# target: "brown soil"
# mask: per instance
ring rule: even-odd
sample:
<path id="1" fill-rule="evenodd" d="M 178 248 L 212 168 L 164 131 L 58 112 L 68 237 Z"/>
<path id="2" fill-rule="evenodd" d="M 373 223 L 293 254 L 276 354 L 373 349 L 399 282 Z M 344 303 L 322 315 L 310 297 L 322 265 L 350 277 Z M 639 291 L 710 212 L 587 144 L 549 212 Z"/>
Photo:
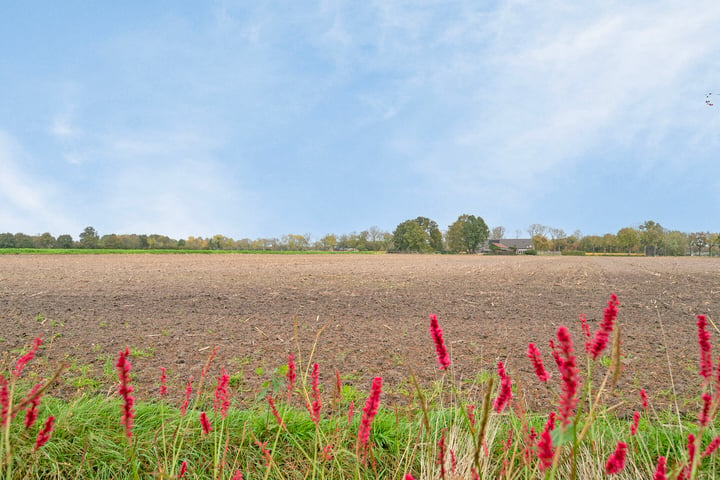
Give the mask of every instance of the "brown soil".
<path id="1" fill-rule="evenodd" d="M 346 382 L 366 393 L 373 375 L 383 376 L 386 392 L 399 391 L 412 367 L 423 382 L 440 378 L 428 329 L 428 313 L 437 313 L 452 355 L 454 380 L 471 386 L 481 371 L 493 371 L 497 360 L 503 360 L 514 379 L 522 382 L 530 408 L 540 408 L 547 393 L 539 387 L 525 354 L 529 341 L 538 344 L 549 368 L 553 364 L 546 344 L 561 323 L 571 328 L 579 354 L 583 344 L 577 315 L 584 312 L 594 330 L 611 291 L 619 295 L 625 369 L 617 396 L 631 409 L 637 408 L 637 390 L 645 387 L 657 406 L 667 406 L 672 392 L 669 363 L 681 405 L 694 408 L 699 390 L 696 314 L 707 314 L 714 320 L 720 308 L 720 265 L 713 259 L 687 258 L 513 257 L 398 255 L 0 255 L 0 340 L 6 366 L 40 333 L 47 344 L 35 365 L 72 364 L 55 392 L 66 395 L 78 390 L 112 391 L 114 380 L 112 365 L 120 348 L 134 348 L 133 379 L 139 398 L 154 396 L 160 366 L 167 367 L 173 393 L 180 396 L 187 376 L 198 374 L 215 344 L 219 350 L 211 371 L 214 376 L 222 364 L 241 381 L 240 399 L 248 399 L 262 391 L 260 384 L 270 379 L 275 368 L 285 363 L 291 351 L 306 361 L 316 335 L 324 325 L 313 360 L 320 364 L 321 379 L 331 386 L 336 368 Z"/>

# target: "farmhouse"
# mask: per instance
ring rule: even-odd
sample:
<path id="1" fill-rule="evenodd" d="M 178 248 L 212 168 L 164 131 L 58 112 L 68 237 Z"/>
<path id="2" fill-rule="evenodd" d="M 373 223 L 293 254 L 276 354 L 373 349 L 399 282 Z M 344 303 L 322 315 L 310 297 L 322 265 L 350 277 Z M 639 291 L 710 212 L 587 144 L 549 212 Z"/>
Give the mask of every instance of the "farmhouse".
<path id="1" fill-rule="evenodd" d="M 486 251 L 496 250 L 509 253 L 513 251 L 517 254 L 523 254 L 527 251 L 533 249 L 532 239 L 500 239 L 498 240 L 489 240 Z"/>

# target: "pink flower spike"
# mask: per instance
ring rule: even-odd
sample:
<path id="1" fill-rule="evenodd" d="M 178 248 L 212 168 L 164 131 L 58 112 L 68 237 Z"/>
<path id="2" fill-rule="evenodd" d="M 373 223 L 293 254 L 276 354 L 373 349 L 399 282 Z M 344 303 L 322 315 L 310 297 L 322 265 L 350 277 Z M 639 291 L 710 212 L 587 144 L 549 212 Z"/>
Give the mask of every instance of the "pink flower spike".
<path id="1" fill-rule="evenodd" d="M 160 367 L 161 372 L 160 379 L 159 394 L 161 398 L 167 394 L 167 389 L 166 382 L 167 380 L 166 371 L 165 367 Z"/>
<path id="2" fill-rule="evenodd" d="M 132 438 L 133 419 L 135 416 L 134 407 L 134 397 L 132 396 L 133 388 L 130 384 L 130 378 L 129 373 L 131 368 L 131 364 L 129 360 L 129 350 L 127 346 L 124 351 L 120 351 L 118 355 L 118 359 L 115 365 L 117 369 L 119 381 L 118 388 L 118 392 L 123 401 L 122 408 L 122 413 L 120 422 L 125 428 L 125 434 L 128 439 Z"/>
<path id="3" fill-rule="evenodd" d="M 625 464 L 625 458 L 627 449 L 627 445 L 623 442 L 618 442 L 616 449 L 614 453 L 610 455 L 605 466 L 605 472 L 609 475 L 615 474 L 620 472 L 624 468 Z"/>
<path id="4" fill-rule="evenodd" d="M 711 395 L 707 393 L 702 394 L 703 406 L 702 410 L 698 418 L 698 424 L 703 427 L 707 426 L 710 420 L 709 415 L 712 399 Z"/>
<path id="5" fill-rule="evenodd" d="M 289 399 L 293 392 L 295 384 L 296 378 L 296 371 L 294 359 L 294 356 L 291 352 L 288 356 L 288 369 L 286 375 L 288 393 L 287 394 Z"/>
<path id="6" fill-rule="evenodd" d="M 450 366 L 450 358 L 447 352 L 444 342 L 441 328 L 440 328 L 435 314 L 429 314 L 430 322 L 430 334 L 435 344 L 436 350 L 437 360 L 439 364 L 439 369 L 444 370 Z"/>
<path id="7" fill-rule="evenodd" d="M 586 336 L 584 349 L 586 354 L 591 355 L 592 343 L 593 343 L 589 325 L 588 324 L 585 315 L 581 313 L 579 316 L 582 331 L 585 337 Z"/>
<path id="8" fill-rule="evenodd" d="M 266 398 L 269 405 L 271 409 L 271 411 L 278 425 L 283 428 L 286 428 L 273 400 L 272 396 L 269 394 L 267 394 Z"/>
<path id="9" fill-rule="evenodd" d="M 531 362 L 533 366 L 536 375 L 539 380 L 546 383 L 549 379 L 549 375 L 545 369 L 541 357 L 539 349 L 535 345 L 533 342 L 528 345 L 527 355 Z"/>
<path id="10" fill-rule="evenodd" d="M 50 438 L 53 427 L 54 418 L 53 416 L 49 416 L 46 421 L 43 428 L 38 432 L 34 448 L 34 451 L 36 451 L 44 445 Z"/>
<path id="11" fill-rule="evenodd" d="M 187 383 L 183 401 L 181 404 L 180 409 L 181 418 L 184 417 L 188 408 L 192 391 L 193 376 L 190 376 Z"/>
<path id="12" fill-rule="evenodd" d="M 0 374 L 0 427 L 3 427 L 8 420 L 10 397 L 9 399 L 8 382 L 2 374 Z"/>
<path id="13" fill-rule="evenodd" d="M 37 336 L 33 341 L 31 349 L 17 360 L 15 368 L 13 374 L 16 378 L 19 377 L 26 364 L 33 359 L 37 351 L 42 344 L 42 340 L 40 336 Z"/>
<path id="14" fill-rule="evenodd" d="M 211 424 L 209 419 L 205 411 L 204 411 L 200 413 L 200 421 L 202 429 L 202 433 L 206 435 L 212 430 Z"/>
<path id="15" fill-rule="evenodd" d="M 640 389 L 639 394 L 640 395 L 642 408 L 646 411 L 648 411 L 649 406 L 647 393 L 644 389 Z"/>
<path id="16" fill-rule="evenodd" d="M 307 406 L 311 419 L 317 426 L 320 420 L 321 402 L 319 387 L 319 365 L 314 362 L 311 374 L 311 391 L 313 402 Z"/>
<path id="17" fill-rule="evenodd" d="M 493 406 L 496 412 L 499 413 L 503 410 L 513 397 L 510 380 L 506 373 L 502 362 L 498 360 L 497 367 L 499 376 L 501 381 L 498 396 L 495 400 Z"/>
<path id="18" fill-rule="evenodd" d="M 551 430 L 545 429 L 540 435 L 540 439 L 537 444 L 537 454 L 539 462 L 539 470 L 544 471 L 552 465 L 555 452 L 555 449 L 552 444 Z"/>
<path id="19" fill-rule="evenodd" d="M 362 415 L 358 430 L 358 446 L 365 447 L 368 441 L 372 422 L 377 412 L 379 406 L 380 396 L 382 388 L 382 377 L 375 377 L 372 382 L 370 394 L 369 394 L 363 409 Z"/>
<path id="20" fill-rule="evenodd" d="M 25 428 L 26 429 L 30 428 L 36 420 L 38 415 L 38 407 L 41 399 L 41 395 L 36 395 L 28 404 L 26 410 L 26 414 L 24 422 Z M 33 397 L 38 391 L 43 386 L 42 383 L 37 383 L 28 394 L 26 398 Z"/>
<path id="21" fill-rule="evenodd" d="M 617 317 L 619 303 L 615 294 L 613 293 L 604 311 L 603 319 L 594 337 L 589 349 L 590 354 L 594 360 L 604 351 L 609 341 L 609 337 L 613 330 L 615 321 Z"/>
<path id="22" fill-rule="evenodd" d="M 179 479 L 183 478 L 186 473 L 187 469 L 187 463 L 186 461 L 182 461 L 180 471 L 177 477 Z"/>
<path id="23" fill-rule="evenodd" d="M 476 418 L 474 414 L 474 413 L 476 406 L 472 404 L 468 404 L 467 406 L 466 404 L 466 412 L 470 425 L 474 427 L 476 422 Z"/>
<path id="24" fill-rule="evenodd" d="M 701 455 L 701 458 L 704 458 L 712 454 L 720 445 L 720 435 L 718 435 L 711 441 Z"/>
<path id="25" fill-rule="evenodd" d="M 631 425 L 631 436 L 635 436 L 637 432 L 638 426 L 639 426 L 640 414 L 638 411 L 634 411 L 633 416 L 633 422 Z"/>
<path id="26" fill-rule="evenodd" d="M 415 478 L 410 474 L 406 474 L 404 478 L 404 480 L 415 480 Z"/>
<path id="27" fill-rule="evenodd" d="M 711 352 L 710 335 L 707 329 L 707 321 L 705 315 L 697 315 L 698 338 L 698 342 L 700 349 L 700 375 L 706 379 L 710 378 L 712 374 L 712 359 Z"/>
<path id="28" fill-rule="evenodd" d="M 242 474 L 240 470 L 236 470 L 235 474 L 234 475 L 231 480 L 243 480 L 243 478 Z"/>
<path id="29" fill-rule="evenodd" d="M 220 375 L 217 379 L 216 389 L 214 395 L 214 403 L 213 401 L 214 410 L 217 414 L 218 410 L 223 419 L 227 417 L 228 410 L 230 405 L 228 392 L 229 380 L 229 376 L 226 372 L 224 366 L 221 369 Z"/>
<path id="30" fill-rule="evenodd" d="M 666 461 L 665 457 L 658 457 L 657 466 L 652 480 L 667 480 L 666 473 Z"/>
<path id="31" fill-rule="evenodd" d="M 574 410 L 578 402 L 577 395 L 579 389 L 578 370 L 574 353 L 571 336 L 566 327 L 560 326 L 557 331 L 557 338 L 559 343 L 560 359 L 562 366 L 560 369 L 562 385 L 561 386 L 562 391 L 560 397 L 558 413 L 563 429 L 570 423 L 570 419 L 574 414 Z"/>

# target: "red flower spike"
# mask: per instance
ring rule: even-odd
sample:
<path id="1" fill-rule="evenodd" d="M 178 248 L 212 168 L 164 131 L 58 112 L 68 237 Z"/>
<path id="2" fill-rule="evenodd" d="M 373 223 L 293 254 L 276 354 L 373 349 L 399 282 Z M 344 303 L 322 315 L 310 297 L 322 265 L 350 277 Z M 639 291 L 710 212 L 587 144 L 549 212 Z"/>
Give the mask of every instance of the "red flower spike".
<path id="1" fill-rule="evenodd" d="M 649 406 L 647 393 L 644 389 L 640 389 L 639 393 L 641 400 L 642 408 L 646 411 L 648 411 Z"/>
<path id="2" fill-rule="evenodd" d="M 561 379 L 561 391 L 558 413 L 563 429 L 568 425 L 573 414 L 578 401 L 577 396 L 579 388 L 578 371 L 570 334 L 566 327 L 560 326 L 557 331 L 558 347 L 560 359 L 562 366 L 560 369 Z"/>
<path id="3" fill-rule="evenodd" d="M 372 422 L 378 410 L 380 397 L 382 386 L 382 377 L 375 377 L 372 382 L 371 391 L 364 406 L 360 423 L 358 430 L 358 442 L 361 447 L 365 447 L 368 441 Z"/>
<path id="4" fill-rule="evenodd" d="M 450 358 L 447 352 L 443 339 L 442 330 L 439 326 L 436 315 L 431 314 L 429 315 L 430 321 L 430 334 L 435 344 L 438 364 L 440 369 L 443 370 L 447 369 L 450 365 Z"/>
<path id="5" fill-rule="evenodd" d="M 590 353 L 590 347 L 592 343 L 591 339 L 591 335 L 590 328 L 587 322 L 586 316 L 583 313 L 579 314 L 579 318 L 581 326 L 581 329 L 585 337 L 586 337 L 585 348 L 586 353 Z"/>
<path id="6" fill-rule="evenodd" d="M 539 462 L 539 467 L 540 471 L 544 471 L 552 465 L 555 452 L 555 448 L 553 447 L 551 433 L 549 430 L 545 429 L 540 435 L 540 439 L 537 444 L 537 454 Z"/>
<path id="7" fill-rule="evenodd" d="M 511 400 L 513 396 L 511 386 L 511 382 L 505 371 L 503 363 L 500 360 L 497 364 L 498 373 L 501 382 L 498 396 L 495 400 L 493 406 L 497 413 L 501 412 Z"/>
<path id="8" fill-rule="evenodd" d="M 445 446 L 446 448 L 445 441 L 445 434 L 444 429 L 437 444 L 438 450 L 438 457 L 437 462 L 440 467 L 440 475 L 441 479 L 445 479 Z"/>
<path id="9" fill-rule="evenodd" d="M 54 418 L 53 416 L 49 416 L 46 421 L 43 428 L 38 432 L 34 448 L 34 451 L 36 451 L 44 445 L 50 438 L 53 427 Z"/>
<path id="10" fill-rule="evenodd" d="M 229 376 L 226 372 L 224 367 L 222 367 L 219 377 L 217 379 L 216 389 L 214 395 L 213 407 L 216 414 L 219 412 L 222 418 L 226 418 L 230 404 L 228 391 L 229 381 Z"/>
<path id="11" fill-rule="evenodd" d="M 132 396 L 133 388 L 130 384 L 130 378 L 129 373 L 131 368 L 131 364 L 129 360 L 129 350 L 127 346 L 124 351 L 119 351 L 118 359 L 115 365 L 117 369 L 119 379 L 118 392 L 123 401 L 122 406 L 122 413 L 120 422 L 125 428 L 125 434 L 128 439 L 132 438 L 133 419 L 135 416 L 134 407 L 134 397 Z"/>
<path id="12" fill-rule="evenodd" d="M 707 426 L 710 420 L 709 415 L 712 399 L 711 395 L 707 393 L 702 394 L 703 406 L 702 410 L 698 418 L 698 424 L 703 427 Z"/>
<path id="13" fill-rule="evenodd" d="M 637 432 L 638 426 L 639 426 L 640 414 L 638 411 L 634 411 L 633 416 L 633 422 L 630 429 L 631 431 L 631 436 L 635 436 Z"/>
<path id="14" fill-rule="evenodd" d="M 288 394 L 288 400 L 293 393 L 296 379 L 296 372 L 294 358 L 294 356 L 291 352 L 288 356 L 288 369 L 286 374 L 287 386 Z"/>
<path id="15" fill-rule="evenodd" d="M 240 470 L 236 470 L 236 471 L 233 477 L 232 476 L 232 480 L 243 480 L 243 478 L 242 474 Z"/>
<path id="16" fill-rule="evenodd" d="M 269 405 L 271 409 L 271 411 L 278 425 L 283 428 L 286 428 L 280 415 L 276 407 L 273 399 L 271 395 L 267 394 L 266 398 Z"/>
<path id="17" fill-rule="evenodd" d="M 181 419 L 185 416 L 190 401 L 190 397 L 192 390 L 193 376 L 190 376 L 187 383 L 183 401 L 181 404 L 180 409 Z"/>
<path id="18" fill-rule="evenodd" d="M 619 302 L 615 294 L 613 293 L 604 311 L 603 319 L 598 329 L 595 334 L 589 349 L 590 354 L 594 360 L 604 351 L 609 341 L 610 335 L 613 330 L 618 311 Z"/>
<path id="19" fill-rule="evenodd" d="M 161 372 L 160 379 L 159 394 L 161 398 L 167 394 L 167 390 L 166 381 L 167 381 L 166 370 L 164 367 L 160 367 Z"/>
<path id="20" fill-rule="evenodd" d="M 701 455 L 701 458 L 704 458 L 712 454 L 720 445 L 720 435 L 718 435 L 711 441 Z"/>
<path id="21" fill-rule="evenodd" d="M 186 461 L 182 461 L 180 471 L 177 477 L 179 479 L 183 478 L 187 470 L 187 463 Z"/>
<path id="22" fill-rule="evenodd" d="M 41 395 L 36 395 L 28 404 L 26 410 L 26 414 L 24 422 L 25 428 L 26 429 L 30 428 L 36 420 L 38 415 L 38 407 L 41 399 Z M 36 394 L 39 389 L 43 386 L 42 383 L 37 383 L 28 394 L 27 397 L 31 397 Z"/>
<path id="23" fill-rule="evenodd" d="M 707 321 L 705 315 L 697 315 L 698 338 L 698 342 L 700 349 L 700 375 L 706 379 L 710 378 L 712 374 L 712 361 L 710 339 L 710 335 L 707 329 Z"/>
<path id="24" fill-rule="evenodd" d="M 319 424 L 320 418 L 321 403 L 319 387 L 319 365 L 315 362 L 311 374 L 311 391 L 313 402 L 307 406 L 312 421 L 317 425 Z"/>
<path id="25" fill-rule="evenodd" d="M 265 466 L 268 467 L 270 466 L 272 461 L 272 457 L 271 453 L 267 448 L 267 442 L 260 442 L 256 440 L 254 444 L 260 448 L 263 458 L 265 461 Z"/>
<path id="26" fill-rule="evenodd" d="M 466 405 L 466 412 L 470 425 L 474 427 L 476 422 L 476 419 L 474 413 L 476 406 L 471 404 L 467 404 L 469 405 Z"/>
<path id="27" fill-rule="evenodd" d="M 206 435 L 209 434 L 212 429 L 210 421 L 205 411 L 204 411 L 200 413 L 200 421 L 202 429 L 202 433 Z"/>
<path id="28" fill-rule="evenodd" d="M 617 474 L 624 468 L 625 464 L 625 458 L 627 449 L 627 445 L 623 442 L 618 442 L 616 449 L 614 453 L 610 455 L 605 466 L 605 471 L 608 475 Z"/>
<path id="29" fill-rule="evenodd" d="M 33 341 L 31 349 L 17 360 L 15 368 L 13 374 L 16 378 L 19 377 L 26 364 L 33 359 L 37 351 L 42 344 L 42 340 L 40 336 L 37 336 Z"/>
<path id="30" fill-rule="evenodd" d="M 536 375 L 539 380 L 546 383 L 549 379 L 549 375 L 545 369 L 541 357 L 539 349 L 533 343 L 529 343 L 528 346 L 527 355 L 531 362 L 533 366 Z"/>
<path id="31" fill-rule="evenodd" d="M 9 404 L 10 400 L 9 398 L 8 383 L 4 376 L 0 373 L 0 427 L 4 426 L 8 420 L 9 408 Z"/>
<path id="32" fill-rule="evenodd" d="M 657 466 L 652 480 L 667 480 L 666 473 L 666 461 L 665 457 L 658 457 Z"/>

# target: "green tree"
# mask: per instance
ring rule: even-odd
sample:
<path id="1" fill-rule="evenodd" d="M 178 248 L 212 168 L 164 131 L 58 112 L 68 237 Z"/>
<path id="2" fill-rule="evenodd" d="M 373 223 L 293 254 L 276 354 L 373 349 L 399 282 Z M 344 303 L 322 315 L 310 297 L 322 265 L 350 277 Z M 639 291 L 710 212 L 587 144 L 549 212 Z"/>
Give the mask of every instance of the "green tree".
<path id="1" fill-rule="evenodd" d="M 645 255 L 655 256 L 657 253 L 662 243 L 665 231 L 661 225 L 651 220 L 648 220 L 639 226 L 640 232 L 640 240 L 641 244 L 645 249 Z"/>
<path id="2" fill-rule="evenodd" d="M 34 238 L 34 246 L 37 248 L 47 249 L 48 248 L 54 248 L 56 240 L 49 232 L 46 232 L 41 235 Z"/>
<path id="3" fill-rule="evenodd" d="M 72 236 L 68 234 L 63 234 L 58 236 L 56 242 L 56 248 L 67 249 L 73 248 L 74 242 Z"/>
<path id="4" fill-rule="evenodd" d="M 91 226 L 87 226 L 79 236 L 80 240 L 79 242 L 81 248 L 97 248 L 99 243 L 100 238 L 96 230 Z"/>
<path id="5" fill-rule="evenodd" d="M 617 243 L 618 247 L 624 252 L 631 253 L 635 250 L 640 243 L 640 236 L 637 230 L 630 227 L 626 227 L 619 230 L 616 235 Z"/>
<path id="6" fill-rule="evenodd" d="M 545 235 L 539 234 L 535 234 L 532 238 L 533 249 L 539 252 L 542 251 L 548 251 L 551 247 L 551 243 Z"/>
<path id="7" fill-rule="evenodd" d="M 15 248 L 33 248 L 35 245 L 32 237 L 26 234 L 22 233 L 16 233 L 14 236 Z"/>
<path id="8" fill-rule="evenodd" d="M 337 243 L 337 237 L 333 234 L 327 234 L 321 238 L 320 241 L 321 249 L 329 251 L 333 251 Z"/>
<path id="9" fill-rule="evenodd" d="M 679 231 L 671 231 L 666 233 L 663 241 L 664 247 L 664 254 L 674 256 L 682 256 L 686 255 L 688 242 L 688 235 Z"/>
<path id="10" fill-rule="evenodd" d="M 100 244 L 102 248 L 111 249 L 120 249 L 123 247 L 121 239 L 118 235 L 114 234 L 108 234 L 102 236 L 100 240 Z"/>
<path id="11" fill-rule="evenodd" d="M 13 234 L 8 232 L 9 233 L 4 233 L 0 234 L 0 248 L 15 248 L 15 243 L 14 236 Z"/>
<path id="12" fill-rule="evenodd" d="M 449 227 L 447 235 L 448 244 L 448 248 L 452 251 L 458 252 L 463 251 L 467 253 L 474 253 L 480 245 L 486 241 L 489 235 L 489 230 L 484 220 L 480 217 L 472 215 L 463 214 Z"/>
<path id="13" fill-rule="evenodd" d="M 430 239 L 427 233 L 416 220 L 406 220 L 397 226 L 393 234 L 393 242 L 396 250 L 407 251 L 423 252 L 432 251 L 430 244 Z"/>
<path id="14" fill-rule="evenodd" d="M 443 249 L 442 240 L 442 234 L 436 222 L 426 217 L 419 216 L 414 220 L 423 230 L 427 236 L 427 242 L 430 251 L 439 251 Z"/>

